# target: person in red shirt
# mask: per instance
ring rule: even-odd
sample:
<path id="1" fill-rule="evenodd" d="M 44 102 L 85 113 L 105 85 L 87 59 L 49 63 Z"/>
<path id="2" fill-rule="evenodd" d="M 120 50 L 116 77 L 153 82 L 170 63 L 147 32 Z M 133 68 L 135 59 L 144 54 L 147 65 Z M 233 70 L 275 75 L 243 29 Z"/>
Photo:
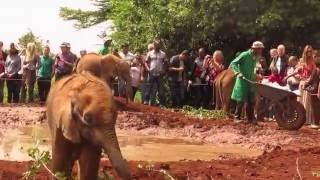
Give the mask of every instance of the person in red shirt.
<path id="1" fill-rule="evenodd" d="M 3 50 L 3 43 L 4 42 L 0 41 L 0 76 L 1 78 L 4 74 L 5 70 L 5 61 L 7 57 L 7 55 Z M 4 84 L 4 80 L 2 79 L 0 79 L 0 103 L 4 103 L 3 102 L 4 93 L 3 95 Z"/>

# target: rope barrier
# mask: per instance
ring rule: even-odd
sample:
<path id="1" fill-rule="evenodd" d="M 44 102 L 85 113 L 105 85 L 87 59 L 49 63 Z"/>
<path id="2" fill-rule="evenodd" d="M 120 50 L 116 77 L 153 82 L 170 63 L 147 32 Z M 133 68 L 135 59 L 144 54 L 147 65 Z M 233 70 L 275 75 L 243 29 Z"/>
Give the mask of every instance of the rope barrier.
<path id="1" fill-rule="evenodd" d="M 25 79 L 8 78 L 0 78 L 0 80 L 13 81 L 22 81 Z M 46 80 L 36 79 L 36 81 L 45 82 L 51 82 L 51 80 Z"/>

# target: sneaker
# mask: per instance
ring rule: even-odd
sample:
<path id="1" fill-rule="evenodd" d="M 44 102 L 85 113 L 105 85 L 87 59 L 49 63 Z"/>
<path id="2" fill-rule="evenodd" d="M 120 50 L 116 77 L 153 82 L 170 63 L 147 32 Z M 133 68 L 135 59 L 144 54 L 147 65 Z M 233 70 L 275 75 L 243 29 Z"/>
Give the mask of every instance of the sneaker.
<path id="1" fill-rule="evenodd" d="M 239 118 L 234 118 L 234 122 L 236 123 L 240 123 L 244 121 Z"/>
<path id="2" fill-rule="evenodd" d="M 310 124 L 310 128 L 313 129 L 319 129 L 320 127 L 319 125 L 312 124 L 311 126 Z"/>

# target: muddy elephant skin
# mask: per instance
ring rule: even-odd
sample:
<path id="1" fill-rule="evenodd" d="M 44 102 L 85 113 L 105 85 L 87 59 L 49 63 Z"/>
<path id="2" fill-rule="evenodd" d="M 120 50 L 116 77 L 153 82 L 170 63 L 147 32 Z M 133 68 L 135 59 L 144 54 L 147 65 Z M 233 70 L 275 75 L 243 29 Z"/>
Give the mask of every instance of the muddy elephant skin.
<path id="1" fill-rule="evenodd" d="M 49 93 L 47 101 L 47 117 L 52 139 L 52 169 L 54 173 L 59 172 L 64 173 L 69 179 L 71 175 L 71 170 L 76 160 L 79 160 L 80 171 L 79 174 L 81 180 L 97 179 L 99 165 L 102 148 L 108 154 L 110 161 L 120 177 L 123 179 L 130 179 L 130 173 L 126 162 L 123 158 L 120 150 L 115 130 L 115 126 L 117 115 L 116 109 L 111 90 L 105 82 L 94 76 L 89 73 L 84 73 L 80 74 L 74 74 L 64 78 L 54 84 Z"/>
<path id="2" fill-rule="evenodd" d="M 81 58 L 77 66 L 77 70 L 76 71 L 77 73 L 81 73 L 85 71 L 89 71 L 90 72 L 96 76 L 101 78 L 106 81 L 109 85 L 110 87 L 114 87 L 112 85 L 112 80 L 117 76 L 122 79 L 126 82 L 126 95 L 127 101 L 131 98 L 132 90 L 131 84 L 130 67 L 129 63 L 127 61 L 120 58 L 115 55 L 111 54 L 110 54 L 103 56 L 100 55 L 95 53 L 89 53 Z"/>

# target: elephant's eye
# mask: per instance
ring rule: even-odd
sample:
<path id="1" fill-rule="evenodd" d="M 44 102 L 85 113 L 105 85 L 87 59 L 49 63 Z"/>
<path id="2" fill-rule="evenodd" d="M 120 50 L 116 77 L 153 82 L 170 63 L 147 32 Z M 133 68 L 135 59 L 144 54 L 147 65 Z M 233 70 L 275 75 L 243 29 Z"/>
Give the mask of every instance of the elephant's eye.
<path id="1" fill-rule="evenodd" d="M 93 121 L 93 120 L 92 116 L 88 113 L 85 113 L 83 117 L 83 123 L 89 126 L 92 125 Z"/>

